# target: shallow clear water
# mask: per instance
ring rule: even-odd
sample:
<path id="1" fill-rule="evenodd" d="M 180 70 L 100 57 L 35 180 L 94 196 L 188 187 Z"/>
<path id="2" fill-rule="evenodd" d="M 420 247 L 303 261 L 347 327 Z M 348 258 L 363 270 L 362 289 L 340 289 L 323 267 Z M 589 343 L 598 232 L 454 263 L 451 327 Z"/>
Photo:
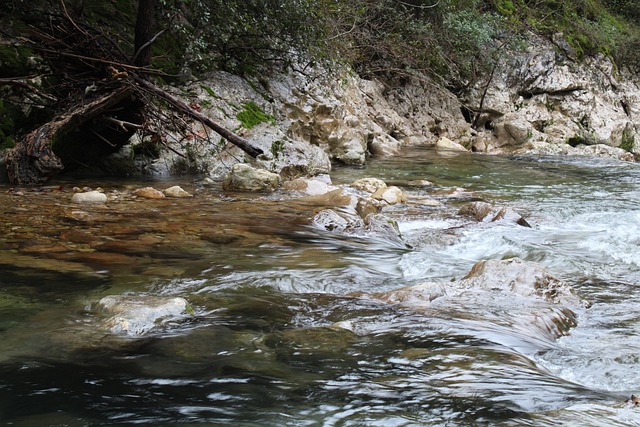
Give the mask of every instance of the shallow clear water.
<path id="1" fill-rule="evenodd" d="M 341 236 L 310 227 L 317 204 L 282 193 L 271 195 L 222 194 L 217 188 L 199 188 L 186 178 L 178 183 L 196 195 L 192 199 L 145 201 L 127 198 L 127 188 L 151 184 L 161 189 L 177 182 L 85 182 L 121 195 L 107 206 L 81 207 L 70 205 L 70 184 L 60 181 L 40 190 L 1 188 L 0 203 L 5 220 L 0 237 L 0 421 L 6 425 L 71 425 L 180 424 L 240 426 L 640 426 L 640 409 L 624 402 L 640 389 L 640 166 L 605 160 L 468 155 L 444 156 L 426 148 L 413 148 L 392 159 L 372 161 L 366 168 L 338 168 L 331 174 L 334 184 L 345 184 L 369 175 L 402 187 L 413 197 L 430 195 L 442 203 L 436 206 L 409 204 L 387 209 L 386 214 L 396 220 L 410 250 L 382 240 Z M 558 340 L 524 315 L 518 299 L 462 298 L 429 310 L 412 310 L 361 295 L 429 281 L 447 282 L 464 277 L 476 260 L 512 257 L 537 262 L 573 286 L 593 306 L 577 311 L 577 326 Z M 185 297 L 196 314 L 167 323 L 140 338 L 118 337 L 102 331 L 94 303 L 104 296 L 127 293 Z M 477 222 L 456 214 L 461 206 L 476 199 L 511 208 L 526 217 L 531 229 L 508 222 Z M 535 306 L 539 316 L 553 313 L 554 307 Z M 430 180 L 432 186 L 412 186 L 413 180 Z"/>

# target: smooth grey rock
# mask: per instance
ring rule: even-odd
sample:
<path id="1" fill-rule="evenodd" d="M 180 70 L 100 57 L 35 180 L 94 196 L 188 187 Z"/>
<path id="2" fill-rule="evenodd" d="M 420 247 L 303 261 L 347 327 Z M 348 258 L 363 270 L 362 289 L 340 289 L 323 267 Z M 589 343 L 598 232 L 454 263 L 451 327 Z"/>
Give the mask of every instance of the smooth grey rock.
<path id="1" fill-rule="evenodd" d="M 98 204 L 102 203 L 106 203 L 108 199 L 106 195 L 98 191 L 87 191 L 89 192 L 76 193 L 73 195 L 71 201 L 74 203 L 80 203 L 78 204 L 87 203 L 89 204 L 94 203 Z"/>

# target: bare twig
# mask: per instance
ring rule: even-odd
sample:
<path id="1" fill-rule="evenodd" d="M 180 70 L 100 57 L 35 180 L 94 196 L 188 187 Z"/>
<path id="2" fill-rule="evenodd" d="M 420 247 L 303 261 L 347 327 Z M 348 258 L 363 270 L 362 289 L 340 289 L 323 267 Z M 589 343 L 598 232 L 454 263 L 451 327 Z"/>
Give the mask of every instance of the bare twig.
<path id="1" fill-rule="evenodd" d="M 61 5 L 64 13 L 66 17 L 76 30 L 80 32 L 81 34 L 88 35 L 87 33 L 78 26 L 70 16 L 68 13 L 64 0 L 60 0 Z"/>
<path id="2" fill-rule="evenodd" d="M 110 146 L 115 148 L 116 146 L 116 145 L 112 143 L 93 129 L 91 129 L 91 132 L 101 140 L 106 143 Z"/>
<path id="3" fill-rule="evenodd" d="M 99 119 L 103 122 L 113 124 L 115 125 L 124 132 L 133 129 L 141 129 L 145 126 L 139 124 L 133 123 L 126 121 L 120 120 L 113 117 L 104 116 Z"/>
<path id="4" fill-rule="evenodd" d="M 57 98 L 56 98 L 41 91 L 40 90 L 24 81 L 16 79 L 0 79 L 0 85 L 12 85 L 22 87 L 28 89 L 33 92 L 40 97 L 44 99 L 48 100 L 52 102 L 57 102 Z"/>
<path id="5" fill-rule="evenodd" d="M 147 42 L 141 46 L 140 47 L 136 52 L 131 61 L 131 63 L 135 63 L 141 52 L 155 42 L 156 39 L 164 33 L 166 32 L 165 28 L 155 35 Z"/>

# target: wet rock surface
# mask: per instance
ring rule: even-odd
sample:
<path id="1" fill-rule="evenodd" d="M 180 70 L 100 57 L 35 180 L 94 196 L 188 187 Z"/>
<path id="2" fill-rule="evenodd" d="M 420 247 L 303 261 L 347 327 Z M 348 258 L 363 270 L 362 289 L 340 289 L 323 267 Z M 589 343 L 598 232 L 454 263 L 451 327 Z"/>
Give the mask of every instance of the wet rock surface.
<path id="1" fill-rule="evenodd" d="M 442 311 L 452 313 L 465 317 L 465 310 L 475 318 L 489 320 L 497 324 L 525 331 L 530 328 L 536 328 L 549 344 L 559 337 L 568 334 L 570 329 L 577 325 L 577 312 L 591 305 L 576 295 L 571 287 L 551 275 L 537 264 L 513 258 L 506 260 L 489 260 L 477 262 L 465 277 L 457 281 L 444 283 L 430 282 L 373 295 L 376 299 L 437 315 Z M 518 307 L 517 313 L 513 308 Z"/>
<path id="2" fill-rule="evenodd" d="M 98 310 L 109 317 L 105 321 L 105 327 L 112 333 L 133 336 L 140 336 L 159 326 L 164 322 L 181 318 L 194 311 L 183 297 L 165 297 L 146 295 L 114 295 L 101 298 L 96 305 Z"/>

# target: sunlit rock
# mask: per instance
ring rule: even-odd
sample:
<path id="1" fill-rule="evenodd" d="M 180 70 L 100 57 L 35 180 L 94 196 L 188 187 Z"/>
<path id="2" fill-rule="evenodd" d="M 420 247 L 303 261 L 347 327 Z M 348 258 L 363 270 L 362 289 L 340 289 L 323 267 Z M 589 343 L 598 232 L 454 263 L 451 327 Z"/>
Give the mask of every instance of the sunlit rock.
<path id="1" fill-rule="evenodd" d="M 290 181 L 285 181 L 282 186 L 283 190 L 300 192 L 309 195 L 321 195 L 327 193 L 336 189 L 336 187 L 328 184 L 322 181 L 315 179 L 302 178 L 298 178 Z"/>
<path id="2" fill-rule="evenodd" d="M 369 178 L 362 178 L 355 181 L 351 184 L 356 189 L 370 193 L 374 193 L 378 190 L 382 188 L 386 188 L 387 184 L 381 179 L 368 177 Z"/>
<path id="3" fill-rule="evenodd" d="M 390 187 L 379 188 L 374 194 L 373 192 L 372 198 L 379 200 L 383 200 L 391 205 L 406 202 L 407 200 L 406 194 L 398 187 L 394 186 L 388 186 Z"/>
<path id="4" fill-rule="evenodd" d="M 105 321 L 105 325 L 113 334 L 122 334 L 136 336 L 143 335 L 164 322 L 186 316 L 193 311 L 185 299 L 178 297 L 168 297 L 145 295 L 115 295 L 102 298 L 97 305 L 102 313 L 111 316 Z"/>
<path id="5" fill-rule="evenodd" d="M 193 197 L 193 195 L 189 193 L 184 190 L 179 186 L 173 186 L 164 190 L 163 192 L 166 197 L 180 198 L 184 198 Z"/>
<path id="6" fill-rule="evenodd" d="M 143 187 L 145 188 L 141 188 L 134 190 L 132 194 L 137 197 L 139 197 L 149 199 L 161 199 L 165 198 L 165 196 L 161 191 L 157 190 L 152 187 Z"/>
<path id="7" fill-rule="evenodd" d="M 466 152 L 468 151 L 464 146 L 445 137 L 441 137 L 436 143 L 436 149 L 440 150 L 452 152 Z"/>
<path id="8" fill-rule="evenodd" d="M 89 204 L 94 203 L 98 204 L 102 203 L 106 203 L 108 198 L 105 194 L 98 191 L 89 191 L 87 192 L 81 192 L 75 193 L 72 197 L 71 202 L 80 204 L 85 203 Z"/>
<path id="9" fill-rule="evenodd" d="M 232 168 L 230 172 L 224 177 L 223 188 L 228 191 L 253 191 L 257 192 L 266 191 L 273 191 L 278 187 L 280 180 L 279 175 L 263 169 L 256 169 L 249 165 L 241 163 L 237 163 Z"/>

